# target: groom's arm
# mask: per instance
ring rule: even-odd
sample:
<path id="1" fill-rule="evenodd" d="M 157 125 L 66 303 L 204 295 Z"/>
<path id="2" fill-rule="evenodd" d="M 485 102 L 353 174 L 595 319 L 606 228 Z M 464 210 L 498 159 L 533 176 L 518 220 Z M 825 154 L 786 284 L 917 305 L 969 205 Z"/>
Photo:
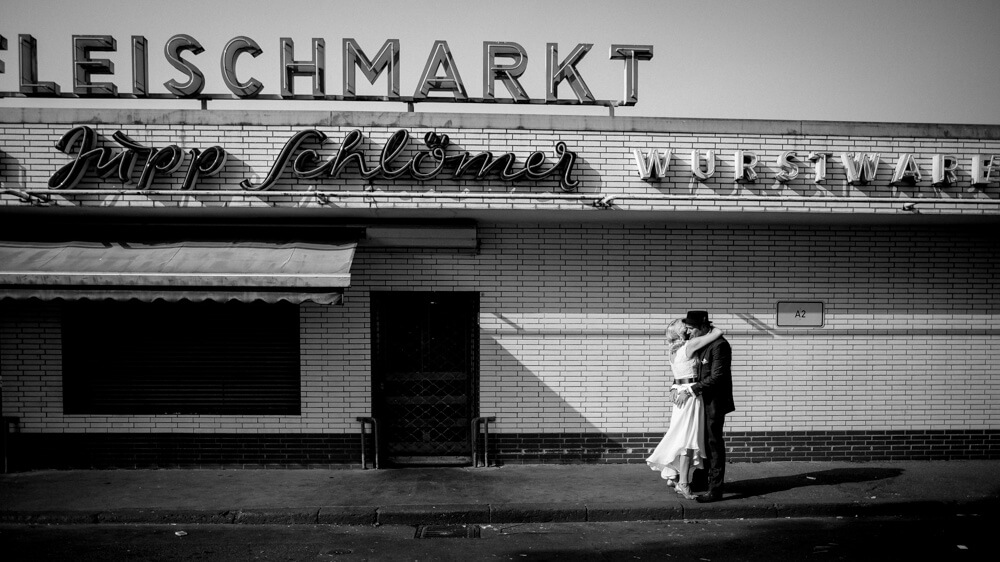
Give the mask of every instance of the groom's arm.
<path id="1" fill-rule="evenodd" d="M 708 359 L 711 366 L 711 371 L 699 381 L 692 385 L 692 390 L 696 396 L 700 395 L 707 390 L 710 391 L 726 377 L 731 376 L 732 348 L 727 341 L 723 340 L 714 345 L 709 347 L 706 351 L 702 359 Z"/>

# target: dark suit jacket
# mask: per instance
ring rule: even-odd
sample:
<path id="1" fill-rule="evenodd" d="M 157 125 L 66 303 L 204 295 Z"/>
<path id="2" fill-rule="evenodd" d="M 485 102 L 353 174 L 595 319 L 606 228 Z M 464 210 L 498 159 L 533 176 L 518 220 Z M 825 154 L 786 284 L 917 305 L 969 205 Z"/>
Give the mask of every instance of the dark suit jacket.
<path id="1" fill-rule="evenodd" d="M 707 416 L 711 418 L 735 411 L 732 387 L 732 376 L 731 372 L 732 352 L 731 346 L 724 337 L 720 337 L 700 350 L 696 354 L 698 361 L 696 368 L 697 382 L 693 384 L 692 388 L 695 394 L 702 396 Z"/>

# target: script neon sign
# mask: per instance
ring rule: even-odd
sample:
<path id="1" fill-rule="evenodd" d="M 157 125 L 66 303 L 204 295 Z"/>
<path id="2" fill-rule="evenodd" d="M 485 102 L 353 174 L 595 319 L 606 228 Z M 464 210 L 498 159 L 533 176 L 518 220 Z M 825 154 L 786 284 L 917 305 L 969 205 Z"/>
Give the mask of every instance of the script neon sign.
<path id="1" fill-rule="evenodd" d="M 448 179 L 458 179 L 469 174 L 480 181 L 495 173 L 501 180 L 510 182 L 524 180 L 538 181 L 557 174 L 562 191 L 574 191 L 580 183 L 572 178 L 573 167 L 578 156 L 568 149 L 563 141 L 555 144 L 556 163 L 548 165 L 545 154 L 539 151 L 530 153 L 521 167 L 516 168 L 516 156 L 511 152 L 495 157 L 491 151 L 474 155 L 466 151 L 448 156 L 445 151 L 451 141 L 447 135 L 430 132 L 424 135 L 425 150 L 419 150 L 407 159 L 400 158 L 409 143 L 409 132 L 398 129 L 384 144 L 376 166 L 370 168 L 364 153 L 359 147 L 364 138 L 360 130 L 347 133 L 335 155 L 322 162 L 316 150 L 301 148 L 304 143 L 322 144 L 328 140 L 327 135 L 315 129 L 308 129 L 298 133 L 288 140 L 276 159 L 270 171 L 262 183 L 255 185 L 248 179 L 240 183 L 243 189 L 256 191 L 269 189 L 279 181 L 289 166 L 295 176 L 306 179 L 339 176 L 348 165 L 355 164 L 362 179 L 378 177 L 391 180 L 405 176 L 418 181 L 427 181 L 442 176 Z"/>
<path id="2" fill-rule="evenodd" d="M 331 158 L 322 160 L 317 149 L 330 139 L 326 134 L 316 129 L 305 129 L 292 136 L 284 145 L 264 179 L 259 184 L 245 178 L 239 185 L 243 190 L 264 191 L 273 188 L 290 175 L 302 179 L 339 178 L 348 167 L 365 179 L 379 178 L 387 180 L 406 178 L 422 182 L 437 178 L 458 180 L 468 177 L 484 182 L 492 175 L 505 182 L 536 181 L 557 175 L 562 191 L 574 191 L 580 184 L 572 176 L 577 154 L 569 150 L 564 142 L 557 142 L 554 150 L 555 162 L 550 164 L 544 152 L 531 152 L 520 165 L 514 152 L 496 156 L 491 152 L 471 153 L 466 151 L 447 154 L 450 139 L 447 135 L 429 132 L 424 135 L 424 149 L 411 149 L 409 132 L 399 129 L 385 141 L 375 166 L 370 165 L 369 159 L 361 145 L 365 138 L 360 129 L 348 132 Z M 184 149 L 174 144 L 163 147 L 151 147 L 140 144 L 119 130 L 111 136 L 120 148 L 99 146 L 97 132 L 89 126 L 77 126 L 66 132 L 55 145 L 58 150 L 74 158 L 59 168 L 49 179 L 48 186 L 53 189 L 74 189 L 89 172 L 103 179 L 112 178 L 123 184 L 134 184 L 137 190 L 152 189 L 158 177 L 168 176 L 185 168 L 180 190 L 194 190 L 200 179 L 218 174 L 227 162 L 227 152 L 220 145 L 204 149 Z"/>
<path id="3" fill-rule="evenodd" d="M 372 86 L 384 75 L 387 95 L 377 98 L 392 101 L 458 101 L 535 103 L 522 81 L 530 57 L 522 45 L 512 42 L 482 42 L 482 98 L 471 98 L 447 41 L 435 41 L 429 52 L 422 72 L 412 95 L 404 98 L 400 93 L 400 40 L 387 39 L 372 59 L 354 38 L 342 38 L 342 95 L 327 94 L 326 41 L 322 38 L 313 38 L 308 49 L 297 50 L 292 38 L 281 38 L 279 44 L 280 99 L 330 99 L 337 100 L 372 99 L 357 94 L 358 71 Z M 118 85 L 100 80 L 95 77 L 115 74 L 114 62 L 98 54 L 118 51 L 117 39 L 110 35 L 73 35 L 72 40 L 73 96 L 119 97 Z M 543 103 L 576 104 L 599 104 L 577 66 L 594 45 L 581 42 L 561 59 L 558 43 L 547 43 L 544 58 L 546 67 Z M 181 79 L 174 78 L 162 83 L 169 96 L 180 98 L 212 97 L 204 93 L 206 81 L 202 61 L 195 59 L 206 52 L 200 41 L 189 35 L 179 34 L 169 38 L 162 49 L 165 60 L 182 75 Z M 222 79 L 232 96 L 242 99 L 260 98 L 267 87 L 257 78 L 242 80 L 237 76 L 237 63 L 244 54 L 254 58 L 264 53 L 264 49 L 252 38 L 241 36 L 228 40 L 218 57 Z M 63 94 L 60 84 L 39 79 L 36 39 L 27 33 L 18 36 L 19 62 L 19 96 L 58 96 Z M 638 102 L 639 80 L 639 62 L 652 59 L 653 46 L 615 44 L 610 46 L 609 59 L 623 61 L 623 95 L 617 104 L 631 106 Z M 131 36 L 132 82 L 131 94 L 120 97 L 156 97 L 149 91 L 149 42 L 142 36 Z M 310 94 L 296 94 L 295 79 L 300 77 L 312 80 Z M 559 98 L 559 86 L 566 83 L 576 99 Z M 498 96 L 498 82 L 508 93 L 504 96 Z M 0 50 L 6 50 L 6 39 L 0 36 Z M 0 74 L 6 70 L 0 59 Z"/>

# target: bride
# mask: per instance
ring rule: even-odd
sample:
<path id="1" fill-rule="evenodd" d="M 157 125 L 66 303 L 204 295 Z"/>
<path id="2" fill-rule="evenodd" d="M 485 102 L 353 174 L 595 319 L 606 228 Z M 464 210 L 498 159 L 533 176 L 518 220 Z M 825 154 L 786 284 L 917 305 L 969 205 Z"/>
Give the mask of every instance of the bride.
<path id="1" fill-rule="evenodd" d="M 701 396 L 692 397 L 691 386 L 695 381 L 695 368 L 698 360 L 693 356 L 696 351 L 724 334 L 718 327 L 703 336 L 692 338 L 690 329 L 679 319 L 669 323 L 666 332 L 668 348 L 674 380 L 670 395 L 674 404 L 668 431 L 646 461 L 652 470 L 661 471 L 661 477 L 668 480 L 668 485 L 674 487 L 679 495 L 691 500 L 696 497 L 690 490 L 691 473 L 702 466 L 706 457 L 704 440 L 704 406 Z"/>

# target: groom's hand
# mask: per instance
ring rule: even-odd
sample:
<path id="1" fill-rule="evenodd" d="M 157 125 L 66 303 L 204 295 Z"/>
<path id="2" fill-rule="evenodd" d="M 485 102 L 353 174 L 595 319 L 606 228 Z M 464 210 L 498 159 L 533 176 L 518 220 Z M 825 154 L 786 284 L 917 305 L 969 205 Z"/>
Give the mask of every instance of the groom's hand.
<path id="1" fill-rule="evenodd" d="M 682 407 L 686 402 L 690 396 L 689 391 L 685 390 L 682 390 L 677 392 L 673 403 L 679 407 Z"/>

